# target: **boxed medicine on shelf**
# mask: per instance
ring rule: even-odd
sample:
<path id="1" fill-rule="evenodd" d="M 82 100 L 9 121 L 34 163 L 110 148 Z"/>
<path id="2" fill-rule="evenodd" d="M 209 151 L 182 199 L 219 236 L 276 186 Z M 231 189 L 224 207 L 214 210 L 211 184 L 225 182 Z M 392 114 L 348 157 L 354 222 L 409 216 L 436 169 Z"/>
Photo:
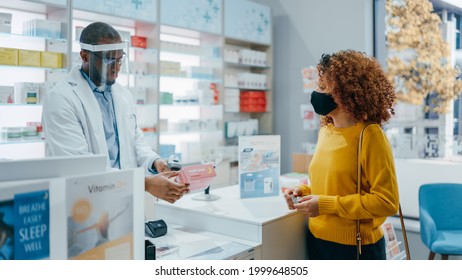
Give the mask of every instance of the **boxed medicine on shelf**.
<path id="1" fill-rule="evenodd" d="M 23 35 L 42 37 L 47 38 L 62 38 L 62 23 L 58 21 L 45 20 L 41 19 L 34 19 L 23 22 Z"/>
<path id="2" fill-rule="evenodd" d="M 0 46 L 0 65 L 12 65 L 14 66 L 18 65 L 18 49 L 8 48 L 1 48 Z"/>
<path id="3" fill-rule="evenodd" d="M 7 33 L 11 33 L 11 28 L 12 14 L 10 13 L 0 13 L 0 32 Z"/>

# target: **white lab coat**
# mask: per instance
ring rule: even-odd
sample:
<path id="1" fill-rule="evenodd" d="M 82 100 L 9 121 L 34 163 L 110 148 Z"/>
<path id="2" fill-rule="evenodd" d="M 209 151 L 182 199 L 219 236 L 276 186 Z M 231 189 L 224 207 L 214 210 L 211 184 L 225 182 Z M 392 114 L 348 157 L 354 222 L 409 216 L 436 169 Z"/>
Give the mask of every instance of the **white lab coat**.
<path id="1" fill-rule="evenodd" d="M 110 170 L 110 163 L 103 125 L 103 120 L 99 105 L 90 87 L 78 68 L 72 69 L 65 79 L 57 84 L 43 99 L 43 105 L 42 122 L 45 135 L 46 152 L 48 156 L 99 154 L 107 155 L 107 166 Z M 147 172 L 149 162 L 159 157 L 145 140 L 142 131 L 136 126 L 136 116 L 135 105 L 131 93 L 116 82 L 112 87 L 112 93 L 119 137 L 120 161 L 121 169 L 133 168 L 143 166 Z"/>

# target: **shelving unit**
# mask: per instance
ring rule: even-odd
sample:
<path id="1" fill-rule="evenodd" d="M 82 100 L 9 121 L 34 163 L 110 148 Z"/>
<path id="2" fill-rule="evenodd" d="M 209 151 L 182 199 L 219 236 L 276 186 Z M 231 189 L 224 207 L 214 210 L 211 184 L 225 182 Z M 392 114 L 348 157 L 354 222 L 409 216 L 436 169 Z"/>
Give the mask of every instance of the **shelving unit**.
<path id="1" fill-rule="evenodd" d="M 13 86 L 15 81 L 43 83 L 60 81 L 72 67 L 80 64 L 78 40 L 82 29 L 91 22 L 102 21 L 112 25 L 120 32 L 123 40 L 131 41 L 131 36 L 146 37 L 146 46 L 129 46 L 128 72 L 119 74 L 117 81 L 131 90 L 137 107 L 137 123 L 154 150 L 165 157 L 173 153 L 180 153 L 184 164 L 197 163 L 217 150 L 233 163 L 237 159 L 236 136 L 231 142 L 226 139 L 226 122 L 237 122 L 240 134 L 272 134 L 272 70 L 271 15 L 268 7 L 246 0 L 153 0 L 147 1 L 37 0 L 13 0 L 0 4 L 0 12 L 14 13 L 11 33 L 0 33 L 0 47 L 34 50 L 61 49 L 63 63 L 61 68 L 0 65 L 0 86 Z M 41 105 L 19 104 L 0 104 L 0 126 L 23 126 L 27 121 L 41 122 Z M 10 140 L 0 142 L 0 157 L 15 158 L 19 155 L 26 157 L 43 157 L 45 153 L 43 139 L 14 141 Z M 22 22 L 35 18 L 60 21 L 62 25 L 62 37 L 55 39 L 22 35 Z M 266 104 L 257 111 L 241 110 L 240 98 L 247 91 L 262 91 Z M 244 84 L 228 84 L 227 74 L 261 75 L 260 85 Z M 230 60 L 224 55 L 227 50 L 239 51 L 243 54 L 254 52 L 267 58 L 259 61 Z M 237 98 L 231 104 L 227 97 L 229 91 L 237 92 Z M 247 27 L 263 24 L 263 28 L 252 29 Z M 226 25 L 242 29 L 228 31 Z M 25 150 L 29 145 L 34 147 L 34 153 Z"/>
<path id="2" fill-rule="evenodd" d="M 273 133 L 272 76 L 273 52 L 272 48 L 271 11 L 267 6 L 244 0 L 231 1 L 224 0 L 224 88 L 223 102 L 224 108 L 225 137 L 227 145 L 237 145 L 237 140 L 239 135 L 268 134 Z M 236 126 L 245 128 L 243 129 L 232 129 Z"/>
<path id="3" fill-rule="evenodd" d="M 226 120 L 231 121 L 246 119 L 255 119 L 259 120 L 259 126 L 258 133 L 263 134 L 268 134 L 272 132 L 272 91 L 271 87 L 272 83 L 272 70 L 271 66 L 272 50 L 271 46 L 232 39 L 225 39 L 224 55 L 228 54 L 228 58 L 225 55 L 224 81 L 224 97 Z M 261 97 L 247 98 L 244 96 L 248 92 L 261 92 Z"/>
<path id="4" fill-rule="evenodd" d="M 160 70 L 159 87 L 161 94 L 160 116 L 161 124 L 160 142 L 161 146 L 161 157 L 174 153 L 178 154 L 184 164 L 198 163 L 216 147 L 223 145 L 223 131 L 222 127 L 223 111 L 223 106 L 219 104 L 219 94 L 222 90 L 222 37 L 214 34 L 170 26 L 162 25 L 160 35 Z"/>
<path id="5" fill-rule="evenodd" d="M 66 73 L 69 65 L 68 20 L 70 13 L 69 0 L 52 0 L 30 1 L 11 0 L 0 3 L 0 13 L 11 14 L 11 29 L 0 34 L 0 47 L 3 51 L 0 69 L 0 85 L 4 95 L 10 95 L 5 102 L 0 102 L 0 126 L 2 130 L 0 140 L 0 158 L 9 158 L 16 159 L 45 157 L 44 143 L 40 134 L 41 111 L 40 98 L 54 83 L 62 78 Z M 54 33 L 47 33 L 39 30 L 40 23 L 44 20 L 52 21 L 57 28 Z M 35 21 L 35 27 L 28 31 L 26 22 Z M 51 53 L 56 64 L 50 67 L 48 58 Z M 9 132 L 13 130 L 22 130 L 22 136 Z M 35 83 L 31 87 L 23 83 Z M 21 90 L 22 86 L 27 90 Z"/>

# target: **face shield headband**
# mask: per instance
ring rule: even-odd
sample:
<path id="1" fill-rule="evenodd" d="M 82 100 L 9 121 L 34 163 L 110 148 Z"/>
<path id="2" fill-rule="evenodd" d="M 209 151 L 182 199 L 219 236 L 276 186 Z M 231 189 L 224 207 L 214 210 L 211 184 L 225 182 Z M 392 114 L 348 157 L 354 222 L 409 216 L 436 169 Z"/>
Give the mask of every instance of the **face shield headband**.
<path id="1" fill-rule="evenodd" d="M 93 45 L 84 43 L 80 43 L 81 49 L 93 52 L 116 51 L 115 50 L 127 49 L 128 47 L 128 43 L 126 42 L 121 42 L 123 43 L 109 44 Z"/>

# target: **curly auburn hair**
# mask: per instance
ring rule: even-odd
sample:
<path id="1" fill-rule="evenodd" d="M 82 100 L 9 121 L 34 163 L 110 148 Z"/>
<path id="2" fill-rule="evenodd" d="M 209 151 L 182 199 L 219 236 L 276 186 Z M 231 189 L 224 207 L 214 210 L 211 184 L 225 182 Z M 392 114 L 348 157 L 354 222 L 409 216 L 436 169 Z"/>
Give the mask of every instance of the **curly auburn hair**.
<path id="1" fill-rule="evenodd" d="M 371 57 L 367 57 L 365 53 L 352 50 L 345 50 L 332 54 L 323 54 L 321 59 L 317 67 L 319 75 L 318 85 L 321 90 L 324 90 L 332 96 L 337 104 L 347 113 L 357 121 L 372 122 L 379 124 L 381 126 L 391 118 L 395 113 L 393 107 L 396 97 L 393 86 L 386 77 L 385 74 L 377 60 Z M 330 116 L 321 117 L 321 123 L 324 125 L 334 122 Z"/>

